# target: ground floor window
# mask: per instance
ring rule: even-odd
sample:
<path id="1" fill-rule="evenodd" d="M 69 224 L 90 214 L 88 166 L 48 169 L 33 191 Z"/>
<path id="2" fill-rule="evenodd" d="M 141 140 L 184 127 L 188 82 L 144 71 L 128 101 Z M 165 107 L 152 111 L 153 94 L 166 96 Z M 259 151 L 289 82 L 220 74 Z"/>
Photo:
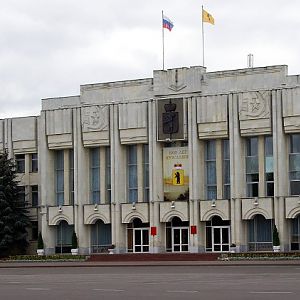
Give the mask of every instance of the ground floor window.
<path id="1" fill-rule="evenodd" d="M 111 236 L 111 224 L 106 224 L 101 220 L 97 220 L 95 224 L 91 225 L 91 252 L 94 253 L 100 253 L 107 252 L 108 250 L 111 246 L 112 241 Z"/>
<path id="2" fill-rule="evenodd" d="M 169 252 L 188 252 L 189 250 L 189 222 L 185 222 L 181 220 L 181 219 L 177 217 L 173 217 L 171 221 L 166 223 L 166 251 Z"/>
<path id="3" fill-rule="evenodd" d="M 230 243 L 230 221 L 224 221 L 218 216 L 214 216 L 210 220 L 206 222 L 206 251 L 209 252 L 225 252 L 229 251 Z"/>
<path id="4" fill-rule="evenodd" d="M 73 225 L 69 225 L 66 221 L 62 221 L 58 224 L 56 232 L 56 253 L 69 253 L 71 252 L 72 240 L 72 235 L 74 230 L 74 226 Z"/>
<path id="5" fill-rule="evenodd" d="M 138 253 L 149 252 L 149 227 L 150 227 L 149 223 L 144 223 L 139 219 L 137 218 L 127 225 L 127 251 L 129 252 Z"/>
<path id="6" fill-rule="evenodd" d="M 251 251 L 272 251 L 272 223 L 273 223 L 271 219 L 265 219 L 264 216 L 260 215 L 256 215 L 253 219 L 248 221 L 248 250 Z"/>
<path id="7" fill-rule="evenodd" d="M 298 217 L 294 219 L 291 220 L 292 225 L 291 228 L 291 250 L 294 251 L 299 251 L 300 249 L 300 215 L 298 215 Z"/>

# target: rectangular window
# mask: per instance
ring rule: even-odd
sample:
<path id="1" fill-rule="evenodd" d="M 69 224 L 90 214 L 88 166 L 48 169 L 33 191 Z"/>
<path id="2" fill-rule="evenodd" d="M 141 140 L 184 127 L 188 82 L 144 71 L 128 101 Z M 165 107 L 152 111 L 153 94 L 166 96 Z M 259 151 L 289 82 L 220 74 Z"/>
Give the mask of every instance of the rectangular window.
<path id="1" fill-rule="evenodd" d="M 32 186 L 31 187 L 31 195 L 32 207 L 37 207 L 38 205 L 38 186 L 36 185 Z"/>
<path id="2" fill-rule="evenodd" d="M 289 170 L 290 190 L 290 194 L 293 195 L 300 195 L 300 134 L 294 134 L 290 135 L 290 143 L 289 164 Z"/>
<path id="3" fill-rule="evenodd" d="M 106 147 L 105 150 L 105 177 L 106 195 L 106 203 L 111 203 L 111 158 L 110 147 Z"/>
<path id="4" fill-rule="evenodd" d="M 55 151 L 55 187 L 56 201 L 57 206 L 65 204 L 64 203 L 64 150 L 59 150 Z"/>
<path id="5" fill-rule="evenodd" d="M 266 192 L 266 196 L 274 196 L 274 176 L 273 157 L 273 140 L 272 136 L 268 136 L 270 137 L 265 137 L 265 176 Z"/>
<path id="6" fill-rule="evenodd" d="M 222 149 L 223 147 L 223 198 L 226 199 L 230 199 L 231 195 L 230 190 L 230 151 L 229 140 L 223 140 Z"/>
<path id="7" fill-rule="evenodd" d="M 148 144 L 144 144 L 143 147 L 143 180 L 144 198 L 144 202 L 149 202 L 149 146 Z"/>
<path id="8" fill-rule="evenodd" d="M 217 188 L 216 167 L 216 144 L 215 140 L 208 140 L 206 143 L 205 155 L 206 175 L 206 198 L 209 200 L 218 198 L 217 197 Z"/>
<path id="9" fill-rule="evenodd" d="M 127 176 L 128 196 L 128 202 L 130 203 L 137 202 L 138 200 L 138 190 L 137 169 L 137 145 L 131 145 L 127 147 L 127 170 L 128 178 Z"/>
<path id="10" fill-rule="evenodd" d="M 25 154 L 17 154 L 19 155 L 15 155 L 16 168 L 16 172 L 19 173 L 25 173 Z"/>
<path id="11" fill-rule="evenodd" d="M 90 174 L 91 178 L 90 182 L 91 198 L 91 203 L 96 204 L 100 204 L 100 148 L 94 148 L 90 149 Z"/>
<path id="12" fill-rule="evenodd" d="M 72 148 L 69 152 L 69 186 L 70 192 L 70 205 L 73 205 L 74 203 L 74 152 Z"/>
<path id="13" fill-rule="evenodd" d="M 38 172 L 38 157 L 37 153 L 32 153 L 30 156 L 31 161 L 30 162 L 30 172 L 34 172 L 32 173 Z"/>
<path id="14" fill-rule="evenodd" d="M 256 137 L 246 138 L 246 175 L 247 193 L 247 197 L 258 197 L 259 175 L 258 144 L 258 138 Z"/>

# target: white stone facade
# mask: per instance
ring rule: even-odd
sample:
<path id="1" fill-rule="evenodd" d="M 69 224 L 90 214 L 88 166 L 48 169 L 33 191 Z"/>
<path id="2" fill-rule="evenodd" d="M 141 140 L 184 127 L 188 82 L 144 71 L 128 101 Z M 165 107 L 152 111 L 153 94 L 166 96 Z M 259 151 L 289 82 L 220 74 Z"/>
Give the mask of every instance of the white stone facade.
<path id="1" fill-rule="evenodd" d="M 7 148 L 10 157 L 15 157 L 24 167 L 18 174 L 20 186 L 24 186 L 26 199 L 29 205 L 35 232 L 30 236 L 33 252 L 37 229 L 42 232 L 46 253 L 65 252 L 70 250 L 70 234 L 75 230 L 79 241 L 79 252 L 83 254 L 104 252 L 113 244 L 117 253 L 132 252 L 148 252 L 155 253 L 169 251 L 203 252 L 208 251 L 227 252 L 231 243 L 237 244 L 237 251 L 270 250 L 272 245 L 272 228 L 276 223 L 281 241 L 281 249 L 286 251 L 300 250 L 300 172 L 300 151 L 297 143 L 300 138 L 300 77 L 287 75 L 287 66 L 266 67 L 207 73 L 204 67 L 181 68 L 162 71 L 154 71 L 153 78 L 81 86 L 80 95 L 73 97 L 43 99 L 41 116 L 0 120 L 0 152 Z M 188 148 L 188 193 L 180 200 L 168 201 L 164 193 L 164 147 Z M 158 127 L 163 126 L 158 116 L 158 101 L 171 99 L 182 99 L 182 138 L 158 140 Z M 38 204 L 32 200 L 36 195 L 32 195 L 33 186 L 38 186 Z M 36 153 L 38 158 L 38 168 L 33 168 Z"/>

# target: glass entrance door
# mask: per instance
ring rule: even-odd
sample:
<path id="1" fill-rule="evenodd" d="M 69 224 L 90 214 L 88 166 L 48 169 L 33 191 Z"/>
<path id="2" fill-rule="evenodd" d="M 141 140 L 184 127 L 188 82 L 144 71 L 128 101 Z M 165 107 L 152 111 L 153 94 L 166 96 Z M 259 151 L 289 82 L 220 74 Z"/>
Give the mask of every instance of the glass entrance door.
<path id="1" fill-rule="evenodd" d="M 212 251 L 215 252 L 223 252 L 229 251 L 230 231 L 230 226 L 213 226 L 212 229 Z"/>
<path id="2" fill-rule="evenodd" d="M 188 251 L 189 239 L 189 228 L 187 227 L 182 227 L 176 228 L 172 228 L 172 252 L 186 252 Z"/>
<path id="3" fill-rule="evenodd" d="M 149 229 L 147 228 L 137 228 L 135 229 L 134 230 L 133 251 L 134 253 L 149 252 Z"/>

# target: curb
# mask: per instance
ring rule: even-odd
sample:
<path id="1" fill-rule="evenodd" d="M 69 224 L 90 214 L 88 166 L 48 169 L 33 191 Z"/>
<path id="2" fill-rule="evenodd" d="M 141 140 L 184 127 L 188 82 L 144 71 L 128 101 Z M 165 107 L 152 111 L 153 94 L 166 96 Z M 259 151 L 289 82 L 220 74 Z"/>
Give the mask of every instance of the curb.
<path id="1" fill-rule="evenodd" d="M 249 267 L 258 266 L 300 266 L 300 261 L 294 261 L 290 260 L 288 261 L 285 260 L 281 261 L 217 261 L 179 261 L 158 261 L 152 262 L 150 261 L 142 262 L 93 262 L 89 263 L 85 262 L 80 263 L 76 262 L 33 262 L 4 262 L 0 263 L 0 269 L 15 268 L 75 268 L 115 267 L 163 267 L 167 266 L 170 267 L 174 266 L 178 267 L 182 266 L 199 267 L 206 267 L 243 266 L 251 266 Z"/>

